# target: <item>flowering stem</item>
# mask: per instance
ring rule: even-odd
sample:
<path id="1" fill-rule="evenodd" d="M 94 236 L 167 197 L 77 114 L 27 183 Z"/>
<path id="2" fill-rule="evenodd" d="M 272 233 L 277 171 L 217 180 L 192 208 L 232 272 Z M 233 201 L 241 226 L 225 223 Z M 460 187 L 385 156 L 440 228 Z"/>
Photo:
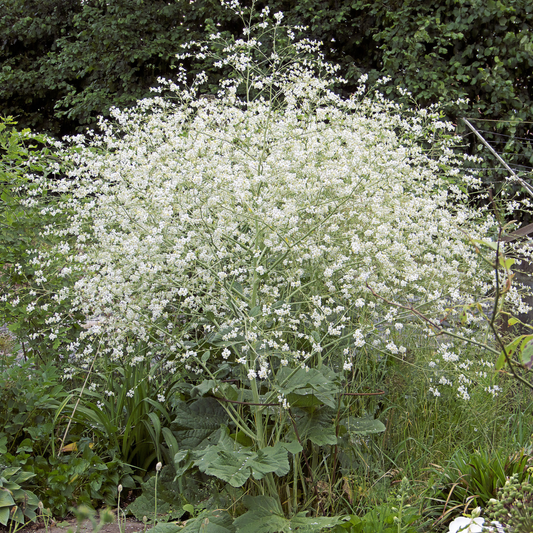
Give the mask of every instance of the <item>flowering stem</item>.
<path id="1" fill-rule="evenodd" d="M 155 482 L 154 497 L 154 527 L 157 525 L 157 505 L 158 501 L 157 497 L 158 475 L 162 467 L 162 463 L 158 462 L 156 466 Z"/>
<path id="2" fill-rule="evenodd" d="M 438 325 L 422 313 L 412 306 L 406 306 L 389 300 L 375 292 L 367 282 L 367 287 L 372 293 L 376 297 L 393 306 L 408 310 L 424 321 L 428 323 L 432 329 L 439 331 L 435 336 L 441 335 L 445 334 L 473 345 L 479 346 L 495 354 L 499 354 L 499 351 L 484 343 L 468 338 L 445 329 Z"/>
<path id="3" fill-rule="evenodd" d="M 77 409 L 82 396 L 93 368 L 96 358 L 99 354 L 99 350 L 97 348 L 95 355 L 93 359 L 90 367 L 87 373 L 87 375 L 82 387 L 78 398 L 68 422 L 64 435 L 58 450 L 58 456 L 60 455 L 70 428 L 73 417 Z M 99 349 L 100 342 L 98 346 Z"/>

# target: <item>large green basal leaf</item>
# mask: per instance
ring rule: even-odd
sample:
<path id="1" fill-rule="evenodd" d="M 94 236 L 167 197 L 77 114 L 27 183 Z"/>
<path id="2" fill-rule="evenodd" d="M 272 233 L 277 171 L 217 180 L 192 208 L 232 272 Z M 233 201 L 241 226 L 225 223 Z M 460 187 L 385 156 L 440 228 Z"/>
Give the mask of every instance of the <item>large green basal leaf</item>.
<path id="1" fill-rule="evenodd" d="M 278 500 L 274 498 L 266 496 L 260 496 L 254 497 L 246 496 L 243 500 L 249 511 L 237 518 L 234 522 L 236 529 L 236 533 L 291 533 L 295 531 L 303 533 L 313 533 L 336 526 L 345 519 L 341 517 L 306 517 L 304 512 L 300 513 L 289 519 L 285 517 Z"/>
<path id="2" fill-rule="evenodd" d="M 181 531 L 181 533 L 234 533 L 235 529 L 232 517 L 227 512 L 219 510 L 215 510 L 211 511 L 204 511 L 197 517 L 188 521 L 185 527 Z M 175 533 L 173 532 L 155 532 L 158 533 Z"/>
<path id="3" fill-rule="evenodd" d="M 300 389 L 296 392 L 290 393 L 285 396 L 290 406 L 293 407 L 307 408 L 318 407 L 325 404 L 328 405 L 331 403 L 328 398 L 325 398 L 321 395 L 317 395 L 315 391 L 310 388 L 305 389 Z"/>
<path id="4" fill-rule="evenodd" d="M 26 512 L 29 508 L 38 506 L 40 500 L 33 492 L 26 489 L 20 489 L 17 493 L 13 493 L 13 496 L 16 502 L 21 502 L 25 507 Z"/>
<path id="5" fill-rule="evenodd" d="M 291 405 L 297 407 L 310 407 L 324 404 L 332 408 L 336 406 L 336 394 L 341 390 L 338 382 L 339 376 L 326 366 L 323 366 L 319 369 L 312 368 L 306 369 L 301 368 L 296 371 L 287 367 L 281 368 L 276 375 L 276 381 L 280 391 L 283 395 L 287 397 Z"/>
<path id="6" fill-rule="evenodd" d="M 21 467 L 8 467 L 3 470 L 3 474 L 2 475 L 7 478 L 13 477 L 16 474 L 21 470 Z"/>
<path id="7" fill-rule="evenodd" d="M 252 465 L 253 475 L 255 479 L 261 479 L 268 473 L 274 472 L 278 476 L 286 475 L 289 471 L 290 467 L 288 459 L 288 454 L 286 448 L 279 442 L 273 447 L 267 447 L 262 449 L 257 452 L 257 458 L 254 460 Z"/>
<path id="8" fill-rule="evenodd" d="M 15 481 L 19 484 L 21 484 L 36 476 L 36 474 L 31 472 L 26 471 L 22 471 L 17 474 Z"/>
<path id="9" fill-rule="evenodd" d="M 159 523 L 154 527 L 148 530 L 147 529 L 147 533 L 176 533 L 181 532 L 185 529 L 183 527 L 175 523 Z"/>
<path id="10" fill-rule="evenodd" d="M 198 467 L 201 472 L 214 476 L 228 483 L 234 487 L 240 487 L 252 476 L 259 481 L 268 473 L 274 473 L 279 476 L 287 474 L 290 468 L 287 449 L 292 443 L 286 446 L 279 442 L 273 447 L 266 447 L 255 453 L 251 448 L 239 446 L 223 431 L 219 443 L 215 446 L 209 446 L 204 450 L 196 453 L 196 458 L 194 465 Z"/>
<path id="11" fill-rule="evenodd" d="M 229 419 L 225 411 L 214 398 L 208 397 L 202 397 L 191 403 L 181 402 L 175 408 L 176 416 L 171 428 L 181 449 L 201 449 L 213 443 L 211 437 L 220 429 L 221 424 L 227 424 Z"/>
<path id="12" fill-rule="evenodd" d="M 328 407 L 322 407 L 311 412 L 301 409 L 294 409 L 293 413 L 300 440 L 303 442 L 309 440 L 314 444 L 318 446 L 333 445 L 337 444 L 336 430 L 334 425 L 336 414 L 334 410 Z"/>
<path id="13" fill-rule="evenodd" d="M 251 389 L 241 388 L 238 387 L 234 384 L 226 383 L 222 383 L 218 385 L 218 389 L 216 395 L 217 399 L 219 397 L 233 401 L 252 402 L 256 402 L 256 398 L 253 393 Z M 267 395 L 259 395 L 258 401 L 267 403 L 268 399 Z"/>
<path id="14" fill-rule="evenodd" d="M 203 457 L 194 464 L 203 472 L 221 479 L 234 487 L 241 487 L 248 480 L 252 473 L 251 469 L 248 463 L 251 459 L 251 453 L 243 450 L 239 452 L 230 453 L 223 450 L 217 450 L 215 459 L 208 461 Z"/>
<path id="15" fill-rule="evenodd" d="M 15 505 L 15 502 L 12 496 L 10 491 L 6 489 L 0 487 L 0 507 L 4 508 L 3 507 Z"/>
<path id="16" fill-rule="evenodd" d="M 236 529 L 236 533 L 281 533 L 287 531 L 288 521 L 283 515 L 283 512 L 277 500 L 271 497 L 263 496 L 253 497 L 245 496 L 243 502 L 249 510 L 234 521 L 234 525 Z"/>
<path id="17" fill-rule="evenodd" d="M 380 433 L 386 430 L 385 425 L 380 421 L 371 417 L 366 417 L 358 418 L 350 416 L 341 420 L 341 425 L 350 435 L 359 436 L 363 436 L 371 434 Z"/>
<path id="18" fill-rule="evenodd" d="M 5 526 L 6 526 L 9 520 L 10 514 L 10 508 L 8 507 L 0 507 L 0 523 Z"/>
<path id="19" fill-rule="evenodd" d="M 214 380 L 205 380 L 198 385 L 193 387 L 190 392 L 191 398 L 202 397 L 210 393 L 213 389 L 217 387 L 218 382 Z"/>

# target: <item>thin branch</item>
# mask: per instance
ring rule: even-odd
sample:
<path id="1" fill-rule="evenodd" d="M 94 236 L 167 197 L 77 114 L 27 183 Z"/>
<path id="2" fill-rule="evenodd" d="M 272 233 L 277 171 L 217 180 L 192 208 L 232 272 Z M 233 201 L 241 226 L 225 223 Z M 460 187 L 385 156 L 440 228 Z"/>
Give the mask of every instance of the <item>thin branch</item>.
<path id="1" fill-rule="evenodd" d="M 500 224 L 499 231 L 496 252 L 496 260 L 494 265 L 495 279 L 495 289 L 494 308 L 489 325 L 492 330 L 496 340 L 501 347 L 506 361 L 512 374 L 515 379 L 524 384 L 533 391 L 533 384 L 529 382 L 517 374 L 502 338 L 499 334 L 495 325 L 500 296 L 500 292 L 499 271 L 498 266 L 500 254 L 500 248 L 502 229 L 501 224 L 498 220 L 499 226 Z"/>
<path id="2" fill-rule="evenodd" d="M 530 185 L 517 175 L 511 168 L 498 154 L 492 147 L 474 127 L 470 123 L 465 117 L 463 120 L 468 127 L 472 130 L 481 141 L 491 152 L 505 167 L 508 171 L 512 173 L 513 175 L 528 192 L 533 197 L 533 190 Z"/>
<path id="3" fill-rule="evenodd" d="M 457 339 L 483 348 L 495 354 L 499 354 L 499 351 L 491 347 L 486 344 L 463 336 L 445 329 L 441 326 L 436 324 L 422 313 L 412 306 L 406 306 L 389 300 L 375 292 L 367 283 L 367 287 L 375 297 L 380 299 L 390 305 L 408 310 L 409 311 L 414 314 L 437 330 L 439 332 L 434 336 L 443 335 L 447 335 Z"/>

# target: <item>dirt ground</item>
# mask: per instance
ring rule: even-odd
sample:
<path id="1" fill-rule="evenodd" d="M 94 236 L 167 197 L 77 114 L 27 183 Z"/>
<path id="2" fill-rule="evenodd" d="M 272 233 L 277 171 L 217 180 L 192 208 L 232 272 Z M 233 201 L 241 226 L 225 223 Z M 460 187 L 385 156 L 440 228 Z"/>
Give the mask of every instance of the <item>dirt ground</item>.
<path id="1" fill-rule="evenodd" d="M 55 523 L 50 524 L 47 529 L 43 524 L 31 524 L 18 530 L 17 533 L 68 533 L 69 531 L 80 533 L 92 533 L 93 527 L 90 520 L 83 521 L 78 529 L 76 518 Z M 145 527 L 143 523 L 131 518 L 127 518 L 125 524 L 123 522 L 120 529 L 116 519 L 114 523 L 104 525 L 99 531 L 101 533 L 143 533 Z"/>

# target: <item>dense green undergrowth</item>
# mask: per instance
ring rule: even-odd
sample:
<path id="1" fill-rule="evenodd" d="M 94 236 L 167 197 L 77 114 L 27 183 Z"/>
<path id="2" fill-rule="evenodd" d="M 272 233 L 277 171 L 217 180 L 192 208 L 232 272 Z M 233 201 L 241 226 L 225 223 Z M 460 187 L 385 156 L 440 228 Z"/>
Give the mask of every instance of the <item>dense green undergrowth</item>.
<path id="1" fill-rule="evenodd" d="M 25 514 L 12 515 L 13 504 L 8 506 L 11 518 L 21 525 L 36 517 L 38 501 L 57 518 L 71 513 L 80 503 L 95 508 L 118 505 L 118 485 L 122 488 L 122 507 L 141 521 L 147 516 L 149 523 L 162 523 L 211 516 L 213 509 L 233 508 L 236 515 L 246 513 L 246 486 L 232 487 L 238 467 L 225 473 L 194 466 L 206 455 L 196 453 L 206 442 L 214 443 L 222 422 L 232 427 L 222 406 L 212 397 L 199 395 L 182 375 L 168 391 L 168 401 L 159 403 L 157 385 L 140 392 L 144 380 L 138 378 L 136 399 L 131 399 L 130 410 L 144 403 L 151 406 L 144 414 L 131 412 L 120 397 L 111 397 L 99 408 L 90 394 L 83 398 L 74 416 L 70 418 L 80 390 L 62 379 L 56 364 L 38 365 L 36 359 L 20 364 L 12 356 L 4 356 L 4 369 L 0 386 L 2 395 L 0 452 L 3 480 L 17 483 L 30 499 L 14 498 L 15 505 Z M 316 437 L 302 450 L 310 466 L 303 465 L 301 485 L 295 493 L 288 484 L 279 514 L 275 503 L 265 503 L 268 513 L 278 513 L 281 522 L 305 501 L 308 511 L 319 516 L 351 516 L 350 521 L 338 526 L 351 531 L 384 531 L 397 525 L 399 509 L 403 509 L 402 531 L 438 531 L 453 518 L 478 506 L 485 508 L 515 472 L 519 481 L 528 479 L 533 455 L 531 439 L 530 392 L 517 388 L 509 378 L 498 398 L 488 400 L 485 391 L 474 390 L 468 403 L 452 394 L 433 398 L 422 373 L 423 360 L 414 355 L 409 361 L 389 361 L 367 369 L 363 391 L 380 389 L 385 394 L 359 397 L 357 413 L 371 415 L 367 426 L 359 426 L 359 432 L 348 435 L 340 415 L 336 425 L 339 435 L 338 444 L 315 445 L 328 437 L 320 425 Z M 125 381 L 121 369 L 108 372 L 118 394 L 134 383 Z M 241 455 L 250 442 L 233 427 L 225 438 L 233 444 L 242 442 Z M 155 478 L 157 456 L 166 465 Z M 251 463 L 261 460 L 249 450 L 245 459 Z M 381 427 L 370 423 L 374 416 L 384 423 Z M 136 453 L 139 448 L 147 450 L 142 454 Z"/>

